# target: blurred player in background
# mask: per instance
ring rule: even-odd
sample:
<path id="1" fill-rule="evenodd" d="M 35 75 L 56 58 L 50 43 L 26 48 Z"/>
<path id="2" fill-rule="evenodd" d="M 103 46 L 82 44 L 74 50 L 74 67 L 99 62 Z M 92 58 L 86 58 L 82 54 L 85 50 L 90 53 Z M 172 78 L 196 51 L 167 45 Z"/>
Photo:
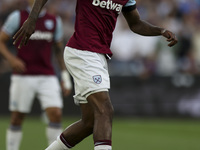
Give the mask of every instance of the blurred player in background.
<path id="1" fill-rule="evenodd" d="M 30 113 L 34 98 L 37 97 L 40 101 L 41 107 L 45 111 L 49 121 L 46 131 L 46 134 L 49 144 L 55 140 L 57 136 L 61 134 L 62 130 L 61 122 L 63 102 L 62 101 L 61 87 L 63 91 L 63 96 L 68 96 L 71 92 L 72 85 L 69 74 L 66 69 L 63 59 L 63 43 L 62 39 L 63 37 L 62 22 L 60 17 L 48 14 L 44 8 L 39 15 L 39 18 L 36 24 L 36 28 L 35 32 L 32 36 L 28 45 L 19 50 L 17 47 L 16 55 L 12 54 L 8 49 L 7 45 L 6 45 L 8 41 L 13 35 L 22 25 L 27 18 L 31 9 L 31 7 L 34 1 L 33 0 L 29 0 L 30 6 L 25 10 L 17 10 L 10 14 L 2 28 L 0 35 L 0 53 L 7 59 L 11 66 L 13 70 L 13 74 L 11 78 L 9 108 L 11 112 L 11 119 L 10 126 L 7 132 L 7 150 L 18 150 L 19 148 L 22 137 L 22 124 L 24 120 L 25 114 Z M 58 61 L 59 66 L 61 71 L 61 85 L 63 86 L 60 86 L 58 78 L 57 78 L 53 67 L 52 60 L 53 51 L 51 50 L 55 50 L 55 55 Z"/>
<path id="2" fill-rule="evenodd" d="M 112 127 L 113 107 L 110 100 L 109 94 L 110 82 L 107 64 L 107 58 L 111 58 L 112 54 L 110 47 L 113 30 L 114 30 L 117 18 L 121 11 L 126 19 L 132 31 L 138 34 L 146 36 L 159 36 L 161 35 L 167 39 L 170 47 L 176 44 L 177 40 L 174 34 L 167 30 L 150 24 L 140 19 L 140 16 L 137 10 L 135 0 L 81 0 L 77 0 L 75 31 L 73 35 L 67 44 L 64 54 L 64 58 L 66 66 L 73 77 L 75 84 L 75 93 L 74 98 L 76 104 L 80 105 L 82 116 L 81 120 L 78 121 L 66 128 L 63 132 L 46 150 L 67 150 L 73 147 L 89 135 L 93 134 L 94 146 L 95 150 L 112 150 L 112 143 L 111 139 L 112 135 Z M 35 29 L 35 23 L 38 17 L 39 12 L 48 0 L 35 0 L 35 3 L 31 12 L 28 18 L 20 30 L 15 34 L 14 39 L 15 39 L 14 44 L 19 45 L 19 48 L 27 44 L 28 40 Z M 124 149 L 126 149 L 125 145 Z"/>

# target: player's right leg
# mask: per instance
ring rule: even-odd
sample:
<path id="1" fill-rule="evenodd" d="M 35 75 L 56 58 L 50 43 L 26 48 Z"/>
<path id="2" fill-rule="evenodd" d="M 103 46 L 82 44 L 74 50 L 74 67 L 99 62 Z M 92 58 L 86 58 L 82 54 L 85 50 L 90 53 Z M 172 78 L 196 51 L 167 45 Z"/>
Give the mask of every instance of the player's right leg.
<path id="1" fill-rule="evenodd" d="M 112 148 L 112 125 L 113 111 L 113 107 L 111 103 L 109 95 L 107 91 L 101 91 L 103 92 L 99 92 L 89 95 L 87 99 L 89 103 L 94 111 L 94 122 L 93 137 L 94 143 L 95 145 L 94 150 L 111 150 Z"/>
<path id="2" fill-rule="evenodd" d="M 21 128 L 25 115 L 24 113 L 21 113 L 17 111 L 13 111 L 12 113 L 11 111 L 11 117 L 10 126 L 7 131 L 6 136 L 6 149 L 9 150 L 19 150 L 19 147 L 21 142 L 22 136 L 22 132 Z"/>
<path id="3" fill-rule="evenodd" d="M 93 109 L 89 103 L 85 104 L 80 104 L 81 111 L 82 117 L 80 120 L 72 124 L 66 128 L 63 132 L 57 139 L 57 140 L 52 143 L 46 150 L 67 150 L 73 147 L 80 142 L 85 138 L 93 133 L 94 117 Z"/>
<path id="4" fill-rule="evenodd" d="M 48 145 L 50 145 L 57 137 L 58 136 L 62 133 L 63 129 L 62 128 L 61 120 L 62 116 L 62 112 L 61 108 L 55 107 L 48 107 L 50 108 L 46 108 L 46 111 L 45 109 L 49 122 L 46 128 L 46 134 L 48 141 Z"/>
<path id="5" fill-rule="evenodd" d="M 106 60 L 105 55 L 86 51 L 79 50 L 67 47 L 66 47 L 64 55 L 64 59 L 68 70 L 72 76 L 74 80 L 75 86 L 75 96 L 74 94 L 75 103 L 81 106 L 82 118 L 81 120 L 75 123 L 68 127 L 54 143 L 49 146 L 46 150 L 61 150 L 68 149 L 72 147 L 78 143 L 86 137 L 92 133 L 94 133 L 95 150 L 100 150 L 98 149 L 107 150 L 111 150 L 111 134 L 113 109 L 110 100 L 108 93 L 108 89 L 110 88 L 110 83 L 107 64 Z"/>
<path id="6" fill-rule="evenodd" d="M 9 150 L 19 150 L 20 145 L 22 137 L 22 129 L 21 131 L 23 121 L 25 116 L 25 114 L 30 112 L 32 103 L 33 102 L 34 90 L 31 88 L 34 84 L 34 80 L 31 84 L 30 80 L 31 78 L 32 77 L 28 78 L 24 76 L 13 75 L 11 79 L 10 91 L 9 108 L 10 112 L 11 110 L 11 120 L 10 125 L 7 131 L 6 136 L 6 149 Z"/>
<path id="7" fill-rule="evenodd" d="M 63 132 L 46 150 L 68 150 L 73 147 L 80 142 L 85 138 L 93 133 L 94 142 L 95 146 L 95 150 L 111 150 L 112 123 L 113 109 L 108 93 L 109 92 L 98 92 L 91 94 L 88 98 L 88 103 L 82 104 L 80 104 L 81 112 L 82 116 L 81 120 L 78 121 L 67 127 Z"/>

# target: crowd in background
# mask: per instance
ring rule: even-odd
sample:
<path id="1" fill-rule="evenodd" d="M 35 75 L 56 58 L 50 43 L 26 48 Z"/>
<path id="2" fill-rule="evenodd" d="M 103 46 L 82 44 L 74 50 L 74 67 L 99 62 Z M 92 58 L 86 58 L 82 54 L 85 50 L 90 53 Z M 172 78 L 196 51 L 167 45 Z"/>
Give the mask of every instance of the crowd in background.
<path id="1" fill-rule="evenodd" d="M 174 48 L 168 48 L 165 37 L 146 37 L 135 34 L 130 31 L 126 22 L 121 13 L 119 17 L 114 34 L 111 49 L 114 54 L 111 61 L 109 61 L 109 68 L 111 76 L 139 76 L 143 77 L 156 76 L 170 76 L 176 73 L 188 73 L 194 75 L 198 75 L 200 71 L 200 0 L 136 0 L 138 9 L 142 19 L 156 25 L 164 27 L 176 33 L 179 42 Z M 60 15 L 63 21 L 64 27 L 64 39 L 66 43 L 71 35 L 72 35 L 74 30 L 75 8 L 76 0 L 50 0 L 46 6 L 48 11 L 54 14 Z M 26 7 L 26 0 L 0 0 L 0 28 L 9 14 L 9 13 L 16 9 L 21 9 Z M 8 70 L 8 64 L 0 55 L 0 73 Z"/>
<path id="2" fill-rule="evenodd" d="M 169 48 L 165 39 L 161 37 L 145 37 L 134 34 L 130 32 L 127 25 L 124 20 L 124 18 L 120 16 L 115 33 L 114 40 L 113 38 L 112 48 L 114 53 L 113 57 L 115 61 L 112 64 L 111 70 L 113 70 L 115 74 L 130 75 L 139 75 L 144 77 L 153 75 L 168 76 L 174 75 L 176 73 L 182 73 L 199 74 L 200 68 L 200 30 L 199 26 L 200 22 L 200 1 L 192 0 L 149 0 L 137 0 L 137 7 L 142 19 L 147 21 L 155 25 L 161 26 L 166 28 L 176 33 L 178 38 L 179 42 L 175 47 Z M 122 69 L 116 69 L 120 67 Z"/>

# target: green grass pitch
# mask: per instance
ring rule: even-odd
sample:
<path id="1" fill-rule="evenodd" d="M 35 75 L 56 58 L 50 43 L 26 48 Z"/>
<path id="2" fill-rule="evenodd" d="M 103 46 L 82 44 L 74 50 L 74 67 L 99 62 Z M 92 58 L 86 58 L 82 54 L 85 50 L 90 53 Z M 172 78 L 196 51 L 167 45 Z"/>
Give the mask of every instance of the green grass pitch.
<path id="1" fill-rule="evenodd" d="M 200 150 L 200 120 L 182 119 L 151 119 L 129 118 L 130 119 L 115 118 L 113 124 L 113 150 Z M 47 142 L 45 135 L 45 123 L 42 122 L 39 117 L 33 117 L 27 116 L 23 126 L 24 133 L 22 142 L 20 150 L 45 150 Z M 9 122 L 9 118 L 7 117 L 0 116 L 0 149 L 5 150 L 5 138 L 6 130 L 8 126 Z M 72 149 L 75 150 L 94 150 L 93 145 L 92 136 L 90 136 Z M 65 116 L 63 118 L 63 126 L 64 128 L 78 119 L 76 118 Z"/>

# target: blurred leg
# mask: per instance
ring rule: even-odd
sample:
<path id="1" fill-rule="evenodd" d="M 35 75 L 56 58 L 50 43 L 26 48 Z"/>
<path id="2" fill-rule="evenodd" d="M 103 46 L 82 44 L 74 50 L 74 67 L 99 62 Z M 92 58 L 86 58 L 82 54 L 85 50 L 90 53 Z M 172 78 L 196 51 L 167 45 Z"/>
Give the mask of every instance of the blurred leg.
<path id="1" fill-rule="evenodd" d="M 5 149 L 10 150 L 19 150 L 20 145 L 22 137 L 22 132 L 21 128 L 25 115 L 24 113 L 20 113 L 20 112 L 15 111 L 11 113 L 11 121 L 9 129 L 7 130 L 6 137 L 6 144 L 7 148 Z"/>
<path id="2" fill-rule="evenodd" d="M 56 107 L 50 107 L 45 110 L 48 118 L 49 119 L 49 123 L 46 129 L 46 134 L 48 141 L 49 146 L 53 141 L 55 141 L 57 137 L 61 134 L 62 130 L 61 119 L 62 121 L 62 110 L 60 108 Z"/>

